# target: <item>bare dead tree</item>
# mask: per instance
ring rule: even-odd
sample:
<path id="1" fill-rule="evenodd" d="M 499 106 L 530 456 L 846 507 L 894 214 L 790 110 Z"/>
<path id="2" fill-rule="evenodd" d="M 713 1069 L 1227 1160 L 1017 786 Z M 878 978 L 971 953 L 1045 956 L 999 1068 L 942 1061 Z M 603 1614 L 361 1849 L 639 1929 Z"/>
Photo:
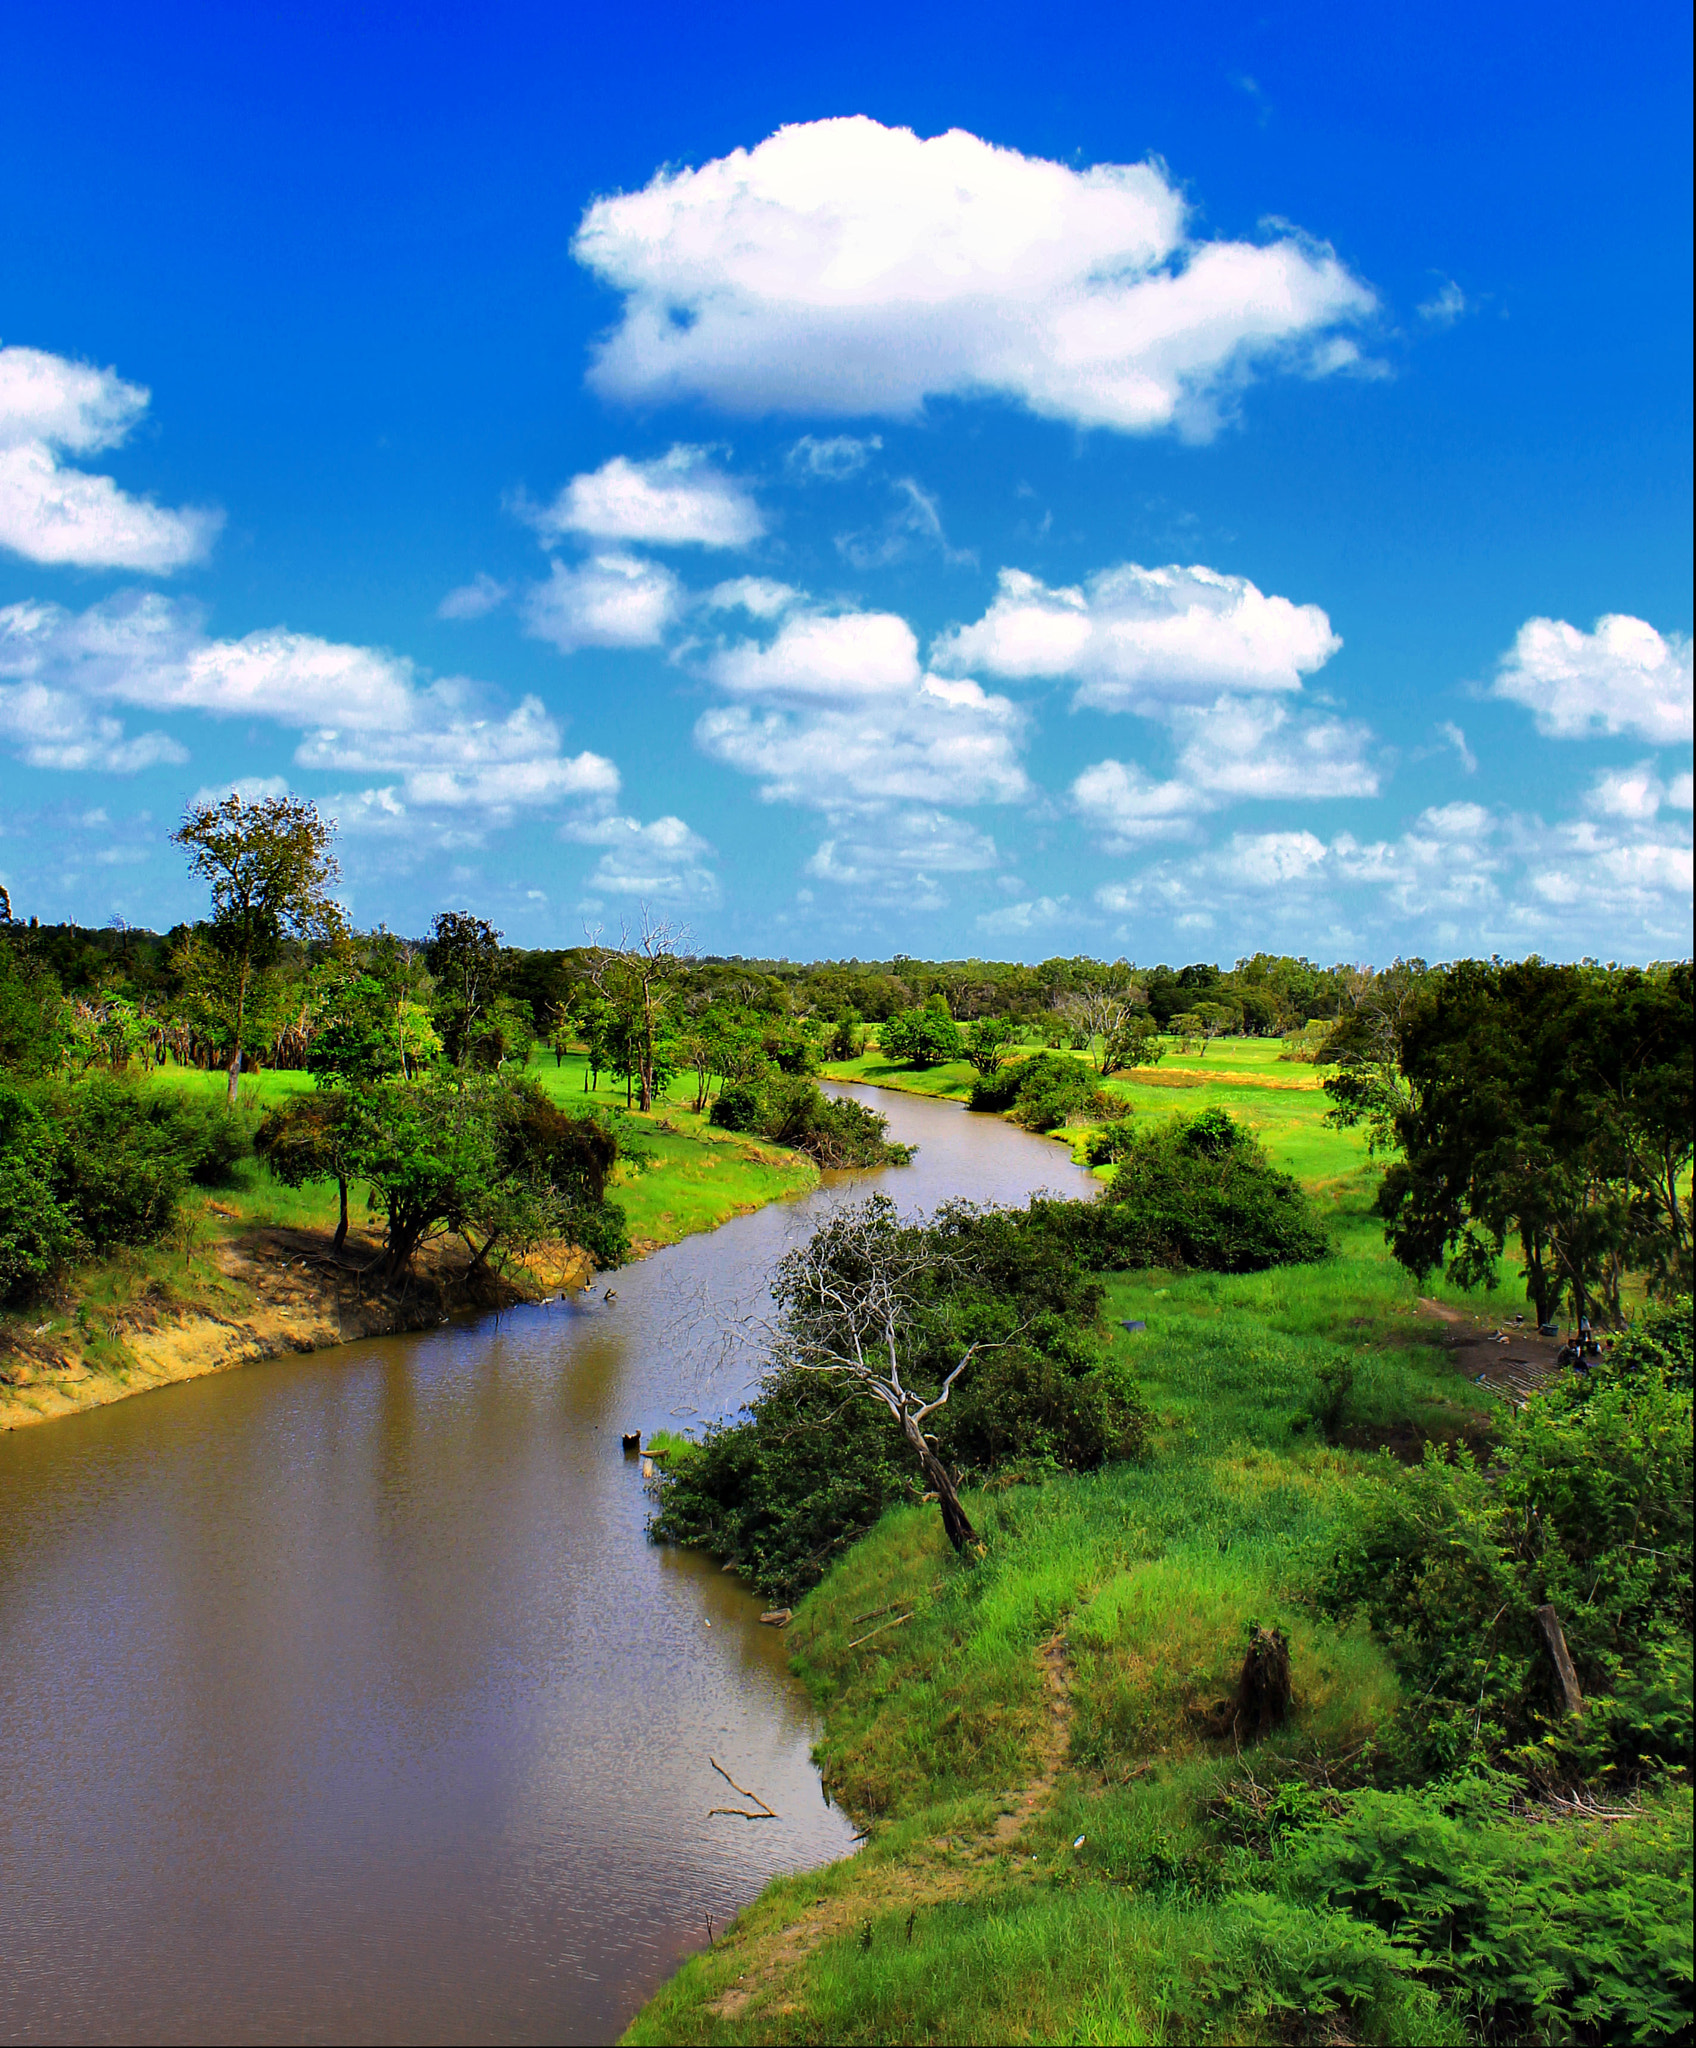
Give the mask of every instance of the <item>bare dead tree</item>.
<path id="1" fill-rule="evenodd" d="M 956 1262 L 928 1230 L 900 1219 L 888 1197 L 874 1197 L 841 1210 L 780 1262 L 772 1290 L 781 1314 L 771 1333 L 774 1364 L 834 1378 L 855 1392 L 881 1403 L 897 1421 L 939 1505 L 945 1531 L 957 1553 L 979 1541 L 950 1473 L 924 1429 L 925 1421 L 946 1405 L 954 1388 L 978 1354 L 1015 1342 L 1026 1326 L 997 1339 L 948 1344 L 949 1363 L 941 1370 L 921 1356 L 940 1336 L 935 1297 Z"/>
<path id="2" fill-rule="evenodd" d="M 627 1026 L 642 1112 L 650 1110 L 655 1096 L 655 1052 L 676 996 L 675 986 L 682 962 L 692 949 L 692 937 L 685 926 L 653 917 L 646 903 L 641 904 L 637 931 L 621 923 L 620 942 L 616 948 L 601 944 L 599 928 L 587 932 L 586 979 L 614 1009 Z"/>

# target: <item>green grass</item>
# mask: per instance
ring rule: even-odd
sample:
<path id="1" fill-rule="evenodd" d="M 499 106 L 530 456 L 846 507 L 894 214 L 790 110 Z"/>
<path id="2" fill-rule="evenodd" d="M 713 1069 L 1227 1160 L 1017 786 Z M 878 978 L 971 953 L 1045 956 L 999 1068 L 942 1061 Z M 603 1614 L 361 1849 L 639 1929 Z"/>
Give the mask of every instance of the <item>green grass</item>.
<path id="1" fill-rule="evenodd" d="M 1281 1625 L 1290 1638 L 1298 1711 L 1251 1759 L 1262 1774 L 1290 1764 L 1356 1769 L 1394 1717 L 1399 1685 L 1383 1648 L 1360 1630 L 1324 1622 L 1300 1598 L 1306 1560 L 1325 1545 L 1354 1476 L 1369 1468 L 1375 1440 L 1470 1436 L 1489 1426 L 1491 1399 L 1454 1372 L 1370 1211 L 1377 1176 L 1356 1133 L 1327 1130 L 1313 1073 L 1250 1041 L 1174 1068 L 1202 1076 L 1198 1088 L 1116 1079 L 1112 1090 L 1152 1113 L 1220 1102 L 1257 1128 L 1273 1155 L 1310 1185 L 1338 1247 L 1327 1264 L 1240 1277 L 1142 1272 L 1109 1278 L 1105 1339 L 1134 1360 L 1156 1430 L 1147 1462 L 966 1497 L 987 1549 L 980 1562 L 956 1562 L 929 1507 L 893 1510 L 802 1605 L 791 1628 L 796 1664 L 822 1715 L 817 1754 L 828 1789 L 871 1833 L 851 1861 L 773 1886 L 641 2012 L 629 2041 L 1143 2041 L 1286 2038 L 1276 2017 L 1255 2018 L 1219 1988 L 1251 1981 L 1268 1948 L 1253 1905 L 1221 1894 L 1207 1806 L 1239 1760 L 1219 1705 L 1232 1695 L 1250 1623 Z M 1041 1769 L 1054 1724 L 1042 1653 L 1064 1636 L 1070 1716 L 1053 1796 L 997 1838 L 995 1826 Z M 1345 1360 L 1355 1369 L 1348 1448 L 1294 1427 L 1313 1401 L 1321 1368 Z M 1420 1992 L 1375 2021 L 1379 2038 L 1440 2039 L 1445 2023 Z M 1517 1306 L 1517 1294 L 1462 1296 L 1478 1314 Z M 953 1093 L 945 1069 L 908 1077 L 929 1093 Z"/>

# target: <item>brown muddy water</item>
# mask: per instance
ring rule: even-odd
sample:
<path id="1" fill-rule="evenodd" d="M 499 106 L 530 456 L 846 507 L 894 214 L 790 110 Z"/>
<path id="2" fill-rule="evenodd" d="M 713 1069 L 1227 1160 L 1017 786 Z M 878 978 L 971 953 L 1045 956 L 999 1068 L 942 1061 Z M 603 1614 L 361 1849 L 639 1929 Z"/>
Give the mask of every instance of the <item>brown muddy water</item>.
<path id="1" fill-rule="evenodd" d="M 708 1562 L 649 1544 L 640 1469 L 620 1453 L 621 1431 L 683 1428 L 737 1406 L 756 1355 L 721 1335 L 759 1301 L 770 1266 L 830 1205 L 879 1187 L 909 1210 L 953 1196 L 1018 1202 L 1037 1187 L 1089 1191 L 1060 1146 L 948 1104 L 865 1090 L 919 1155 L 912 1167 L 851 1176 L 678 1245 L 601 1282 L 592 1299 L 247 1367 L 0 1438 L 0 2039 L 11 2041 L 601 2041 L 769 1879 L 850 1853 L 853 1828 L 824 1798 L 808 1752 L 815 1728 L 780 1632 L 758 1624 L 759 1602 Z M 710 1756 L 777 1809 L 775 1822 L 706 1816 L 732 1799 Z"/>

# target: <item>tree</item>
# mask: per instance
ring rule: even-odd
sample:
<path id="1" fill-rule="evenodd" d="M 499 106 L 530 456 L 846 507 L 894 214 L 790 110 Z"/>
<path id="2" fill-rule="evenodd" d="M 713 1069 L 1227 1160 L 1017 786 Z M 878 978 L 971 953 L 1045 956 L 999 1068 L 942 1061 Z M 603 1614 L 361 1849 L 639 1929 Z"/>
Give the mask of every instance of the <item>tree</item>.
<path id="1" fill-rule="evenodd" d="M 1100 1074 L 1112 1071 L 1104 1063 L 1108 1044 L 1126 1031 L 1137 1011 L 1147 1009 L 1147 992 L 1130 982 L 1116 985 L 1104 982 L 1082 987 L 1064 997 L 1058 1006 L 1062 1014 L 1073 1024 L 1075 1036 L 1081 1037 Z"/>
<path id="2" fill-rule="evenodd" d="M 489 1009 L 498 993 L 501 975 L 501 933 L 487 921 L 463 912 L 443 912 L 434 917 L 425 961 L 436 984 L 436 999 L 444 1043 L 454 1066 L 463 1069 L 471 1055 L 474 1028 Z"/>
<path id="3" fill-rule="evenodd" d="M 622 926 L 618 948 L 602 947 L 592 935 L 587 962 L 588 978 L 616 1016 L 630 1074 L 638 1091 L 640 1111 L 649 1112 L 656 1095 L 656 1070 L 669 1064 L 662 1051 L 677 999 L 683 953 L 690 942 L 686 930 L 667 921 L 653 919 L 643 904 L 636 934 Z"/>
<path id="4" fill-rule="evenodd" d="M 1144 1012 L 1131 1014 L 1123 1025 L 1104 1038 L 1098 1067 L 1104 1077 L 1132 1067 L 1153 1067 L 1164 1057 L 1166 1048 L 1153 1017 Z"/>
<path id="5" fill-rule="evenodd" d="M 948 1348 L 951 1361 L 939 1376 L 922 1361 L 936 1336 L 935 1297 L 956 1263 L 948 1248 L 920 1226 L 902 1224 L 888 1198 L 876 1196 L 837 1213 L 806 1244 L 791 1251 L 779 1265 L 772 1287 L 779 1313 L 774 1350 L 777 1365 L 833 1378 L 857 1394 L 880 1403 L 894 1416 L 939 1505 L 946 1535 L 958 1554 L 979 1541 L 950 1473 L 924 1431 L 925 1421 L 944 1406 L 971 1362 L 987 1349 L 997 1349 L 1014 1338 L 961 1340 Z"/>
<path id="6" fill-rule="evenodd" d="M 1017 1026 L 1006 1020 L 987 1016 L 971 1024 L 963 1036 L 965 1055 L 978 1074 L 988 1077 L 998 1072 L 1004 1064 L 1013 1046 L 1019 1042 L 1020 1033 Z"/>
<path id="7" fill-rule="evenodd" d="M 1422 959 L 1398 960 L 1380 973 L 1329 1033 L 1316 1057 L 1334 1068 L 1322 1085 L 1334 1104 L 1325 1121 L 1338 1129 L 1365 1124 L 1370 1156 L 1396 1149 L 1396 1120 L 1414 1107 L 1410 1086 L 1400 1069 L 1404 1035 L 1434 996 L 1438 983 Z"/>
<path id="8" fill-rule="evenodd" d="M 959 1058 L 963 1049 L 960 1033 L 940 993 L 931 995 L 922 1007 L 898 1011 L 880 1027 L 880 1044 L 887 1057 L 905 1065 L 926 1068 Z"/>
<path id="9" fill-rule="evenodd" d="M 346 934 L 343 913 L 327 894 L 341 873 L 330 847 L 335 829 L 309 801 L 286 795 L 249 800 L 234 792 L 218 802 L 191 804 L 172 840 L 189 852 L 190 872 L 210 886 L 213 910 L 208 948 L 186 948 L 183 961 L 202 1001 L 226 1028 L 230 1054 L 228 1100 L 235 1103 L 247 1030 L 259 997 L 287 936 L 304 942 L 337 943 Z"/>

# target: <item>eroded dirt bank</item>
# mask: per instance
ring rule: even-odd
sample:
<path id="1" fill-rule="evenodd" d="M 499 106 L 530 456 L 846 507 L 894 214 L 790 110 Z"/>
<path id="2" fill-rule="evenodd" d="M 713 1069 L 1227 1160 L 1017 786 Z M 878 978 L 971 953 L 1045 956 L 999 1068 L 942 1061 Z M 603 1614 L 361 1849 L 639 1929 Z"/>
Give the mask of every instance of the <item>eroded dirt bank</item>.
<path id="1" fill-rule="evenodd" d="M 437 1245 L 421 1256 L 405 1290 L 384 1293 L 367 1270 L 379 1251 L 377 1240 L 353 1233 L 337 1259 L 328 1233 L 268 1227 L 236 1236 L 208 1250 L 207 1298 L 186 1305 L 150 1291 L 107 1318 L 84 1311 L 54 1313 L 32 1328 L 10 1330 L 0 1342 L 0 1432 L 90 1409 L 165 1385 L 288 1353 L 312 1353 L 373 1336 L 432 1327 L 454 1315 L 494 1309 L 583 1288 L 593 1277 L 592 1261 L 581 1248 L 561 1242 L 541 1247 L 525 1263 L 502 1274 L 476 1269 L 462 1244 Z"/>

